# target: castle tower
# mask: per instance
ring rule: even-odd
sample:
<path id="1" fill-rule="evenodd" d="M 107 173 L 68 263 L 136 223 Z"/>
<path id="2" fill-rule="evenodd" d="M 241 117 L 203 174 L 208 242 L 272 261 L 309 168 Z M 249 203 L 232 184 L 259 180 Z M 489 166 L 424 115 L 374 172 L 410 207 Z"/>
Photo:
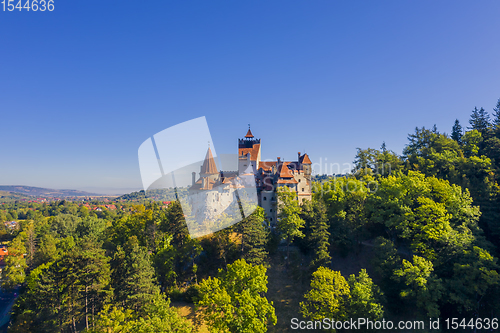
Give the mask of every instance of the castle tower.
<path id="1" fill-rule="evenodd" d="M 217 171 L 217 167 L 211 151 L 210 147 L 209 147 L 205 158 L 203 164 L 200 169 L 200 177 L 203 178 L 210 178 L 213 180 L 218 177 L 219 172 Z"/>
<path id="2" fill-rule="evenodd" d="M 238 172 L 241 174 L 245 172 L 251 164 L 253 171 L 254 175 L 259 168 L 261 157 L 261 140 L 254 138 L 249 126 L 247 133 L 243 139 L 238 139 L 238 156 L 239 154 Z"/>

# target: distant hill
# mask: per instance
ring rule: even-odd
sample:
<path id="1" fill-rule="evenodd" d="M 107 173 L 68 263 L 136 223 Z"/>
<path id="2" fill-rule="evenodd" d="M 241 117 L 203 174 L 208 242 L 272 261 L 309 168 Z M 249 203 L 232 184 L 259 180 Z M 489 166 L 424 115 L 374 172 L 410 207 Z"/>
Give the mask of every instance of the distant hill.
<path id="1" fill-rule="evenodd" d="M 8 203 L 16 201 L 31 200 L 33 199 L 33 197 L 18 193 L 9 192 L 5 191 L 0 191 L 0 203 Z"/>
<path id="2" fill-rule="evenodd" d="M 0 191 L 4 191 L 9 192 L 22 194 L 30 196 L 43 197 L 64 197 L 87 196 L 102 196 L 101 194 L 91 193 L 83 191 L 73 190 L 66 190 L 68 189 L 60 190 L 43 188 L 27 186 L 4 186 L 0 185 Z"/>
<path id="3" fill-rule="evenodd" d="M 146 192 L 142 190 L 137 192 L 134 192 L 120 196 L 115 200 L 136 201 L 172 201 L 176 200 L 176 196 L 175 191 L 172 187 L 168 189 L 159 189 L 149 190 Z M 177 188 L 177 194 L 183 196 L 187 195 L 187 188 L 181 188 Z"/>

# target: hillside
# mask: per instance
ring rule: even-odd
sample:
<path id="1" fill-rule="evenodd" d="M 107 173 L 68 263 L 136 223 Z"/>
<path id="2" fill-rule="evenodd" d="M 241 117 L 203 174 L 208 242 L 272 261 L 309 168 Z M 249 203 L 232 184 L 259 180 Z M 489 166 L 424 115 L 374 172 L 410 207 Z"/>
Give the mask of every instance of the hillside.
<path id="1" fill-rule="evenodd" d="M 4 191 L 9 192 L 22 194 L 31 196 L 46 197 L 64 197 L 87 196 L 101 196 L 100 194 L 92 193 L 87 192 L 83 191 L 64 189 L 62 190 L 43 188 L 28 186 L 16 185 L 12 186 L 0 185 L 0 191 Z"/>
<path id="2" fill-rule="evenodd" d="M 31 200 L 34 199 L 30 196 L 25 195 L 23 194 L 10 192 L 6 191 L 1 191 L 0 189 L 0 203 L 7 203 L 16 201 L 27 200 Z"/>
<path id="3" fill-rule="evenodd" d="M 146 192 L 142 190 L 137 192 L 133 192 L 128 194 L 125 194 L 117 198 L 116 200 L 135 201 L 153 200 L 154 201 L 172 201 L 176 200 L 175 189 L 171 188 L 166 189 L 159 189 L 149 190 Z M 177 188 L 177 193 L 179 196 L 183 196 L 187 195 L 187 188 L 182 188 Z"/>

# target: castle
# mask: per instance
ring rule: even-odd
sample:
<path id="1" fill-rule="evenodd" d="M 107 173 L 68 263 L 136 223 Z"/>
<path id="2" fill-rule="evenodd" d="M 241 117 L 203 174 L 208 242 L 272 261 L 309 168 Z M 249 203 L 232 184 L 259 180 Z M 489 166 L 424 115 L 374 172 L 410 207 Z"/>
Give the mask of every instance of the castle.
<path id="1" fill-rule="evenodd" d="M 261 139 L 256 139 L 249 128 L 244 138 L 238 140 L 238 171 L 218 171 L 210 147 L 209 147 L 199 173 L 200 178 L 196 179 L 196 173 L 192 173 L 192 185 L 189 189 L 192 205 L 195 210 L 193 212 L 200 220 L 213 218 L 222 212 L 227 210 L 236 202 L 235 198 L 240 198 L 242 189 L 253 187 L 256 191 L 256 203 L 264 209 L 270 224 L 275 224 L 277 220 L 277 197 L 276 192 L 277 188 L 285 186 L 296 192 L 299 203 L 311 199 L 311 162 L 307 154 L 298 153 L 296 161 L 284 161 L 279 157 L 274 161 L 261 161 Z"/>

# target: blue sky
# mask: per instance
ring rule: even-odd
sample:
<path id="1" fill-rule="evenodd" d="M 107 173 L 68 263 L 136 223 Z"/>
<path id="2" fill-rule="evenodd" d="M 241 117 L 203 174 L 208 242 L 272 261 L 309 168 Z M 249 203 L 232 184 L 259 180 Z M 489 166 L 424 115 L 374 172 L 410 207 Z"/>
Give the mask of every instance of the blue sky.
<path id="1" fill-rule="evenodd" d="M 384 140 L 389 148 L 401 154 L 408 134 L 416 127 L 437 125 L 439 130 L 449 133 L 456 117 L 465 125 L 475 105 L 491 111 L 500 96 L 500 1 L 297 1 L 289 0 L 215 1 L 57 1 L 53 12 L 0 12 L 0 184 L 120 191 L 141 187 L 137 150 L 142 142 L 159 131 L 187 120 L 202 116 L 206 117 L 218 153 L 236 153 L 237 139 L 245 134 L 249 122 L 255 135 L 262 139 L 262 158 L 293 160 L 299 151 L 308 153 L 313 162 L 352 163 L 357 148 L 378 148 Z"/>

